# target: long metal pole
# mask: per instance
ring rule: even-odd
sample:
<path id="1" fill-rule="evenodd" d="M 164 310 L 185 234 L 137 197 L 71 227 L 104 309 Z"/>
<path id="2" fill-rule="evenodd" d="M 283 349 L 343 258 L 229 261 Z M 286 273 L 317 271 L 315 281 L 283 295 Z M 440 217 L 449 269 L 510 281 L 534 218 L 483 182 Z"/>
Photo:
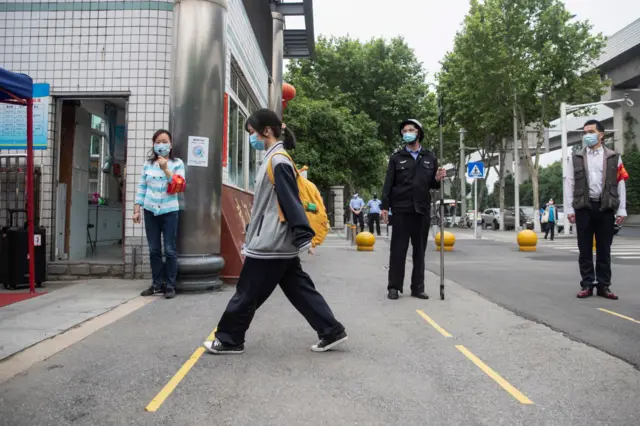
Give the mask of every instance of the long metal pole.
<path id="1" fill-rule="evenodd" d="M 568 156 L 567 120 L 567 104 L 563 102 L 560 107 L 561 133 L 561 144 L 562 166 L 563 195 L 563 206 L 567 207 L 567 195 L 564 189 L 567 178 L 569 157 Z M 569 235 L 569 226 L 568 217 L 565 213 L 563 220 L 563 235 Z"/>
<path id="2" fill-rule="evenodd" d="M 464 218 L 467 210 L 466 201 L 466 178 L 465 171 L 466 161 L 464 142 L 464 129 L 460 129 L 460 167 L 459 172 L 461 204 L 461 218 Z"/>
<path id="3" fill-rule="evenodd" d="M 440 190 L 440 204 L 439 208 L 440 212 L 440 299 L 445 300 L 444 285 L 444 181 L 441 181 Z M 440 166 L 442 167 L 444 164 L 443 132 L 444 116 L 444 107 L 441 100 L 440 104 L 439 128 L 440 156 Z"/>
<path id="4" fill-rule="evenodd" d="M 475 178 L 474 181 L 474 237 L 478 239 L 477 230 L 477 222 L 478 202 L 477 196 L 478 182 L 478 178 Z"/>
<path id="5" fill-rule="evenodd" d="M 29 279 L 30 293 L 35 293 L 35 260 L 34 237 L 34 163 L 33 140 L 33 98 L 27 100 L 27 188 L 27 212 L 28 234 L 28 241 Z"/>
<path id="6" fill-rule="evenodd" d="M 515 231 L 518 232 L 520 225 L 520 202 L 519 195 L 520 173 L 519 169 L 520 167 L 520 159 L 519 155 L 518 142 L 516 106 L 515 96 L 514 95 L 513 112 L 513 133 L 514 155 L 514 159 L 515 163 L 514 168 L 514 195 L 515 209 L 514 213 L 515 219 Z"/>

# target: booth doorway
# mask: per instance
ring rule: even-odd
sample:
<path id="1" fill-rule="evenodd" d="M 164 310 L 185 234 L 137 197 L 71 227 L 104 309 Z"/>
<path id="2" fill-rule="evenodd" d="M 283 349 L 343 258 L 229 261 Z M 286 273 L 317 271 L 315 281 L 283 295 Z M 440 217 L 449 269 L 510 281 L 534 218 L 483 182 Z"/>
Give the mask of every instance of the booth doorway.
<path id="1" fill-rule="evenodd" d="M 57 98 L 59 135 L 56 163 L 58 167 L 58 178 L 55 193 L 56 216 L 54 242 L 54 261 L 63 261 L 89 263 L 120 263 L 124 261 L 124 224 L 126 147 L 127 98 L 95 98 L 89 99 Z"/>

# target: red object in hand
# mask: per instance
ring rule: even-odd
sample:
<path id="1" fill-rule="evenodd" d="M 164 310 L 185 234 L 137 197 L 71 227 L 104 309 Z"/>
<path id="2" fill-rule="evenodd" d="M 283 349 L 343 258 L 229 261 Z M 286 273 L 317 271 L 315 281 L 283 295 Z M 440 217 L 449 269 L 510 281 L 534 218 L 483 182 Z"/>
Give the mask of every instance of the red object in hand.
<path id="1" fill-rule="evenodd" d="M 180 193 L 185 191 L 186 187 L 186 183 L 185 179 L 181 176 L 173 174 L 171 182 L 168 185 L 167 192 L 170 194 L 175 194 Z"/>

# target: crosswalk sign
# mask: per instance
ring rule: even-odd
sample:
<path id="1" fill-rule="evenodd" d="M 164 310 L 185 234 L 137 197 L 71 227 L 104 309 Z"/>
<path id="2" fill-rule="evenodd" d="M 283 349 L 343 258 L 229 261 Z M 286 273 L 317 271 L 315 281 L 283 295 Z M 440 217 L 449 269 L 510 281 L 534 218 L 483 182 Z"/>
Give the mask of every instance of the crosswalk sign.
<path id="1" fill-rule="evenodd" d="M 482 162 L 470 162 L 467 166 L 467 174 L 469 178 L 476 179 L 480 179 L 484 178 L 484 163 Z"/>

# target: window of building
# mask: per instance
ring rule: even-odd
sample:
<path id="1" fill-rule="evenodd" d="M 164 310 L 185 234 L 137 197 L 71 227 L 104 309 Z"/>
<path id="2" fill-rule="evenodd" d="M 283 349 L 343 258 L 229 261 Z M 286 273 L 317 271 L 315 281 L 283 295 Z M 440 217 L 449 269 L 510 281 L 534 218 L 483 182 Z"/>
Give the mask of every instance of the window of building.
<path id="1" fill-rule="evenodd" d="M 258 104 L 254 98 L 247 82 L 237 64 L 232 58 L 229 104 L 229 113 L 228 156 L 227 161 L 228 183 L 246 190 L 253 191 L 255 187 L 255 180 L 258 163 L 258 158 L 262 158 L 263 154 L 250 148 L 248 140 L 248 134 L 245 130 L 244 125 L 249 115 L 258 110 Z"/>
<path id="2" fill-rule="evenodd" d="M 92 115 L 91 135 L 89 159 L 89 194 L 97 193 L 101 196 L 105 197 L 108 192 L 108 175 L 102 173 L 101 168 L 107 153 L 106 138 L 104 131 L 105 120 L 98 116 Z"/>

